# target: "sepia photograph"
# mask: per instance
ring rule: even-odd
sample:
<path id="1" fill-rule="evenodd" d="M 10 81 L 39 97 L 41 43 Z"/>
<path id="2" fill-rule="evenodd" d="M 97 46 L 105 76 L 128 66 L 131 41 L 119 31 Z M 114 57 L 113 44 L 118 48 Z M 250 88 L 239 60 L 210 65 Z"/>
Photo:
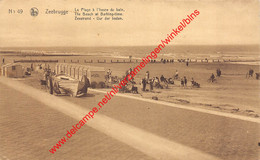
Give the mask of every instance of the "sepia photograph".
<path id="1" fill-rule="evenodd" d="M 90 0 L 0 0 L 0 160 L 260 160 L 260 0 L 255 0 Z"/>

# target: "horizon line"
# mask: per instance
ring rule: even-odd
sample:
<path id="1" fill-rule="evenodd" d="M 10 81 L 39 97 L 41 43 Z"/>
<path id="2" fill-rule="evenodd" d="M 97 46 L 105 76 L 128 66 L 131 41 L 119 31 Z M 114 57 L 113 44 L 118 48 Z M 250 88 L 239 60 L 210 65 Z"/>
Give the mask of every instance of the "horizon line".
<path id="1" fill-rule="evenodd" d="M 157 46 L 155 45 L 121 45 L 123 46 L 117 45 L 112 45 L 110 46 L 105 45 L 101 46 L 0 46 L 0 48 L 29 48 L 47 47 L 140 47 L 149 46 L 153 47 L 151 46 Z M 175 44 L 173 45 L 167 45 L 170 46 L 260 46 L 260 44 Z"/>

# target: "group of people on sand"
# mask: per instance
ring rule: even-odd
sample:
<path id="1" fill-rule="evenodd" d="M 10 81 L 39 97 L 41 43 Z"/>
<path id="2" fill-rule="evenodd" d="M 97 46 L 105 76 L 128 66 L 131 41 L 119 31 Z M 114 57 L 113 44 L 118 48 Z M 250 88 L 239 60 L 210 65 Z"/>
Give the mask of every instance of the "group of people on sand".
<path id="1" fill-rule="evenodd" d="M 188 86 L 188 80 L 186 76 L 181 77 L 179 76 L 179 72 L 177 69 L 173 77 L 174 78 L 165 78 L 163 74 L 159 77 L 150 77 L 150 73 L 148 70 L 145 74 L 144 78 L 142 78 L 140 83 L 142 87 L 142 91 L 152 91 L 155 89 L 153 88 L 160 89 L 168 88 L 169 83 L 170 84 L 174 84 L 174 80 L 180 81 L 181 86 L 185 88 Z M 138 94 L 137 87 L 134 85 L 137 84 L 135 83 L 134 78 L 128 81 L 131 83 L 129 83 L 125 86 L 123 90 L 127 90 L 126 92 L 132 92 L 134 89 L 136 94 L 137 92 Z M 208 81 L 211 82 L 215 82 L 217 77 L 220 77 L 221 75 L 222 74 L 220 69 L 218 68 L 216 71 L 216 77 L 213 72 L 211 75 Z M 200 84 L 193 79 L 195 78 L 191 78 L 190 83 L 191 83 L 190 87 L 200 88 Z M 107 75 L 108 82 L 111 82 L 112 74 L 112 72 L 110 69 L 108 69 L 106 77 Z M 129 68 L 126 72 L 124 77 L 128 77 L 128 75 L 134 70 L 131 68 Z M 121 79 L 117 80 L 120 81 L 120 80 Z"/>
<path id="2" fill-rule="evenodd" d="M 167 88 L 168 86 L 168 85 L 167 81 L 163 81 L 162 79 L 159 79 L 159 77 L 147 78 L 148 77 L 144 78 L 141 80 L 142 88 L 142 90 L 145 91 L 147 90 L 147 87 L 145 86 L 149 85 L 150 91 L 153 91 L 154 88 L 158 88 L 163 89 L 164 87 Z"/>
<path id="3" fill-rule="evenodd" d="M 43 80 L 46 80 L 47 81 L 50 76 L 52 76 L 56 75 L 55 70 L 52 71 L 49 67 L 48 68 L 44 68 L 43 71 L 44 71 L 43 76 Z M 61 71 L 61 73 L 62 73 L 62 72 Z"/>
<path id="4" fill-rule="evenodd" d="M 185 75 L 182 79 L 181 77 L 181 86 L 185 88 L 187 87 L 188 80 L 187 79 Z M 193 76 L 191 79 L 191 87 L 193 87 L 200 88 L 200 84 L 194 80 Z"/>
<path id="5" fill-rule="evenodd" d="M 177 69 L 176 72 L 174 76 L 174 78 L 165 78 L 162 74 L 160 78 L 158 77 L 149 78 L 149 71 L 146 72 L 145 76 L 146 77 L 141 80 L 142 88 L 143 91 L 148 91 L 147 86 L 149 83 L 150 91 L 153 91 L 153 88 L 161 89 L 168 88 L 169 83 L 170 84 L 174 84 L 174 79 L 177 80 L 180 78 L 181 86 L 183 87 L 187 87 L 188 80 L 185 75 L 182 79 L 182 77 L 179 77 L 179 73 Z M 200 84 L 196 82 L 192 77 L 191 79 L 191 87 L 195 87 L 199 88 L 200 86 Z"/>
<path id="6" fill-rule="evenodd" d="M 216 80 L 216 77 L 217 76 L 218 77 L 220 77 L 222 73 L 220 69 L 218 68 L 216 71 L 216 75 L 215 77 L 214 73 L 213 72 L 208 80 L 208 82 L 212 82 L 210 83 L 216 82 L 217 78 Z"/>
<path id="7" fill-rule="evenodd" d="M 175 81 L 176 80 L 179 80 L 180 78 L 181 86 L 183 87 L 187 87 L 188 80 L 187 80 L 186 76 L 182 77 L 179 77 L 179 73 L 177 69 L 174 76 Z M 191 78 L 191 86 L 194 87 L 198 87 L 199 89 L 200 85 L 200 84 L 193 80 L 195 79 Z"/>
<path id="8" fill-rule="evenodd" d="M 246 78 L 251 78 L 249 77 L 253 78 L 254 70 L 251 68 L 250 68 L 246 75 Z M 259 72 L 254 74 L 257 75 L 254 77 L 258 80 L 260 77 L 260 73 Z"/>
<path id="9" fill-rule="evenodd" d="M 181 86 L 186 87 L 187 87 L 187 79 L 185 75 L 182 79 L 181 77 Z"/>
<path id="10" fill-rule="evenodd" d="M 134 78 L 130 79 L 127 79 L 130 77 L 127 75 L 132 74 L 130 73 L 134 70 L 132 68 L 128 68 L 130 69 L 126 70 L 125 75 L 124 74 L 122 78 L 120 78 L 116 76 L 112 76 L 112 70 L 110 69 L 107 70 L 105 78 L 106 80 L 106 84 L 107 82 L 106 86 L 109 87 L 111 85 L 115 83 L 120 83 L 123 79 L 127 78 L 125 79 L 129 82 L 127 83 L 119 89 L 119 92 L 124 93 L 138 93 L 137 87 L 135 86 L 136 82 L 135 83 Z"/>
<path id="11" fill-rule="evenodd" d="M 149 85 L 150 91 L 153 91 L 154 87 L 155 88 L 159 89 L 168 88 L 168 84 L 174 84 L 174 80 L 171 78 L 165 78 L 164 75 L 161 75 L 161 77 L 156 77 L 150 78 L 150 74 L 148 70 L 145 74 L 145 78 L 144 78 L 141 80 L 142 88 L 143 91 L 147 91 L 147 85 Z"/>
<path id="12" fill-rule="evenodd" d="M 252 77 L 253 79 L 254 70 L 253 69 L 249 69 L 249 70 L 246 75 L 246 78 L 248 78 Z M 258 81 L 260 77 L 260 73 L 259 72 L 254 74 L 257 75 L 255 77 Z"/>
<path id="13" fill-rule="evenodd" d="M 155 87 L 157 89 L 161 89 L 168 88 L 169 83 L 170 84 L 174 84 L 174 80 L 180 81 L 181 87 L 182 87 L 186 88 L 188 85 L 188 80 L 186 76 L 181 77 L 179 76 L 179 72 L 177 69 L 173 77 L 174 78 L 165 78 L 163 74 L 159 77 L 156 76 L 151 78 L 150 76 L 150 72 L 148 70 L 145 74 L 144 78 L 142 78 L 140 83 L 141 85 L 142 91 L 153 91 Z M 134 80 L 134 78 L 128 81 L 130 82 L 125 86 L 123 90 L 126 90 L 126 92 L 132 92 L 134 89 L 136 94 L 137 92 L 138 94 L 137 87 L 135 86 L 136 82 Z M 222 74 L 220 69 L 219 68 L 216 70 L 216 76 L 213 72 L 211 75 L 208 81 L 211 82 L 215 82 L 217 77 L 215 76 L 220 77 L 221 75 Z M 191 87 L 200 88 L 200 84 L 194 80 L 193 76 L 190 81 L 191 85 L 190 84 Z M 107 79 L 109 80 L 107 81 L 113 83 L 111 82 L 112 76 L 112 72 L 109 68 L 106 75 Z M 128 77 L 128 75 L 134 70 L 131 68 L 129 68 L 126 72 L 124 77 Z M 120 81 L 120 79 L 117 80 Z"/>

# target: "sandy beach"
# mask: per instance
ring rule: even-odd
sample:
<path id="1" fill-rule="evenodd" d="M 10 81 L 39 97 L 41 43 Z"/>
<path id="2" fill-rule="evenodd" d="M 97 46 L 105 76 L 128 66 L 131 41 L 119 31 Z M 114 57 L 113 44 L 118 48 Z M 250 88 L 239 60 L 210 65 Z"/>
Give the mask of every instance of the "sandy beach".
<path id="1" fill-rule="evenodd" d="M 215 63 L 198 62 L 189 63 L 189 67 L 184 63 L 174 62 L 176 63 L 150 63 L 135 76 L 135 82 L 137 82 L 138 90 L 140 94 L 136 95 L 131 94 L 131 95 L 150 99 L 154 96 L 158 97 L 160 101 L 165 101 L 173 103 L 182 104 L 205 108 L 222 112 L 226 112 L 258 118 L 260 114 L 259 103 L 260 105 L 259 92 L 260 87 L 259 82 L 255 77 L 251 78 L 246 78 L 246 74 L 249 69 L 253 69 L 255 73 L 259 73 L 259 65 L 240 64 L 236 64 L 228 62 L 213 62 Z M 86 57 L 82 58 L 77 56 L 66 56 L 59 59 L 62 62 L 75 62 L 72 64 L 79 64 L 104 67 L 105 70 L 112 69 L 112 76 L 123 77 L 128 69 L 136 67 L 139 63 L 111 63 L 110 60 L 116 62 L 117 58 L 107 58 L 107 63 L 97 63 L 97 60 L 103 61 L 104 57 Z M 166 78 L 173 78 L 175 74 L 176 70 L 178 70 L 180 78 L 186 76 L 188 81 L 187 87 L 182 87 L 180 81 L 181 80 L 175 80 L 175 85 L 169 85 L 169 89 L 158 89 L 154 88 L 153 92 L 142 92 L 141 79 L 145 77 L 145 72 L 150 71 L 150 77 L 160 77 L 162 75 Z M 43 75 L 34 73 L 31 77 L 26 77 L 24 82 L 35 87 L 39 87 L 39 80 Z M 221 69 L 222 73 L 221 77 L 217 77 L 217 83 L 209 83 L 208 80 L 213 72 L 216 76 L 216 69 Z M 200 88 L 191 88 L 191 77 L 200 84 Z M 42 59 L 46 60 L 51 59 L 57 59 L 54 57 L 47 57 L 34 57 L 30 59 Z M 54 70 L 56 62 L 47 64 Z M 94 59 L 92 63 L 84 63 L 84 60 L 90 61 L 90 59 Z M 23 66 L 30 67 L 31 63 L 23 63 Z M 119 59 L 119 61 L 123 62 L 123 60 L 128 61 L 128 59 Z M 11 63 L 11 58 L 18 59 L 10 56 L 9 60 Z M 19 58 L 22 59 L 29 59 L 27 56 L 27 58 Z M 149 85 L 146 86 L 149 90 Z M 38 64 L 34 64 L 35 67 Z"/>
<path id="2" fill-rule="evenodd" d="M 1 97 L 4 98 L 1 105 L 2 109 L 1 129 L 6 131 L 2 137 L 3 147 L 0 153 L 11 159 L 43 159 L 47 158 L 54 159 L 65 159 L 73 157 L 76 159 L 86 159 L 91 158 L 96 160 L 101 159 L 152 159 L 150 154 L 145 154 L 106 135 L 106 130 L 95 131 L 97 126 L 88 126 L 79 132 L 73 139 L 50 158 L 48 150 L 62 136 L 71 125 L 77 122 L 73 119 L 68 111 L 66 115 L 56 111 L 55 108 L 51 109 L 43 103 L 40 103 L 32 97 L 37 97 L 32 90 L 31 95 L 23 94 L 24 91 L 30 94 L 30 90 L 16 91 L 14 86 L 11 88 L 6 86 L 1 81 Z M 190 147 L 221 159 L 243 159 L 254 160 L 258 153 L 257 144 L 259 140 L 258 131 L 258 123 L 254 123 L 247 121 L 224 117 L 211 115 L 194 111 L 190 111 L 156 104 L 139 101 L 134 101 L 128 98 L 116 97 L 105 106 L 98 114 L 107 116 L 126 124 L 136 127 L 176 143 Z M 73 103 L 83 109 L 92 109 L 103 96 L 104 94 L 90 91 L 87 97 L 77 98 L 66 96 L 50 96 L 55 100 L 56 98 Z M 25 84 L 34 88 L 44 94 L 49 94 L 39 84 L 35 75 L 22 79 L 16 79 L 14 84 L 19 83 Z M 110 121 L 111 124 L 106 127 L 111 128 L 114 122 Z M 13 154 L 13 148 L 17 148 L 16 154 Z M 13 101 L 6 100 L 13 96 Z M 42 100 L 46 99 L 48 102 L 48 98 L 43 96 Z M 73 107 L 65 109 L 73 111 Z M 127 136 L 127 134 L 123 134 L 118 137 Z M 180 88 L 185 91 L 189 89 Z M 14 127 L 8 127 L 9 124 Z M 23 133 L 23 137 L 22 135 L 16 133 Z M 169 157 L 163 159 L 172 159 Z M 95 122 L 95 118 L 91 121 Z M 174 152 L 175 148 L 171 148 Z M 24 148 L 23 150 L 18 148 Z"/>
<path id="3" fill-rule="evenodd" d="M 184 63 L 175 62 L 177 63 L 151 63 L 144 68 L 141 72 L 136 75 L 135 79 L 139 94 L 125 93 L 120 94 L 152 100 L 154 96 L 158 97 L 158 101 L 164 102 L 168 102 L 175 105 L 181 105 L 193 108 L 198 108 L 252 118 L 259 120 L 260 111 L 259 106 L 260 102 L 259 97 L 259 81 L 254 78 L 246 78 L 246 72 L 252 68 L 255 72 L 259 72 L 259 66 L 255 65 L 235 64 L 226 62 L 206 63 L 189 63 L 189 67 Z M 116 97 L 106 105 L 98 114 L 106 116 L 118 121 L 164 138 L 172 142 L 186 146 L 221 159 L 242 159 L 241 157 L 252 160 L 257 156 L 258 150 L 254 144 L 259 140 L 257 123 L 215 115 L 161 105 L 122 97 Z M 18 123 L 17 128 L 27 136 L 15 146 L 5 141 L 4 144 L 4 149 L 0 150 L 3 154 L 11 159 L 22 159 L 26 158 L 35 159 L 35 157 L 45 158 L 49 156 L 48 150 L 64 133 L 75 122 L 75 118 L 68 116 L 49 108 L 43 104 L 33 100 L 33 94 L 31 98 L 12 90 L 2 84 L 0 89 L 6 91 L 0 96 L 5 98 L 2 105 L 4 111 L 0 113 L 3 115 L 1 128 L 7 132 L 3 136 L 5 140 L 13 141 L 20 136 L 15 134 L 17 129 L 16 127 L 9 128 L 5 125 L 11 123 L 14 125 Z M 62 159 L 72 157 L 79 159 L 91 158 L 96 160 L 105 158 L 110 159 L 149 159 L 158 158 L 142 147 L 140 149 L 126 145 L 122 139 L 127 139 L 127 134 L 123 134 L 121 138 L 111 138 L 111 135 L 107 135 L 106 130 L 91 126 L 80 131 L 79 135 L 68 144 L 57 152 L 51 159 Z M 143 92 L 140 82 L 145 76 L 146 71 L 150 71 L 150 77 L 159 77 L 162 75 L 167 78 L 173 77 L 177 69 L 180 77 L 186 76 L 188 80 L 187 87 L 182 87 L 179 80 L 175 80 L 175 85 L 169 85 L 169 89 L 155 89 L 151 92 L 149 91 Z M 98 103 L 102 99 L 103 93 L 96 92 L 90 90 L 86 97 L 76 98 L 68 96 L 53 96 L 56 98 L 73 103 L 83 109 L 90 109 Z M 138 63 L 108 63 L 92 63 L 86 65 L 100 66 L 112 70 L 112 76 L 122 77 L 130 67 L 135 67 Z M 43 76 L 43 72 L 32 72 L 32 75 L 13 80 L 31 87 L 48 95 L 46 88 L 40 85 L 40 80 Z M 222 73 L 221 77 L 218 77 L 216 83 L 207 82 L 213 72 L 215 75 L 217 67 L 221 69 Z M 82 58 L 70 56 L 64 56 L 65 61 L 73 60 L 74 64 L 85 64 Z M 31 128 L 32 132 L 28 135 L 22 126 L 26 127 L 31 119 L 35 119 Z M 23 153 L 19 151 L 16 155 L 11 154 L 11 148 L 16 148 L 21 147 L 26 148 Z M 191 87 L 191 77 L 202 86 L 198 88 Z M 26 117 L 19 115 L 19 121 L 15 120 L 16 114 L 12 114 L 20 109 Z M 27 59 L 42 59 L 47 60 L 56 58 L 50 57 L 37 57 L 24 58 Z M 26 141 L 40 150 L 29 149 Z M 86 144 L 86 140 L 81 140 L 92 138 L 90 148 Z M 56 63 L 45 63 L 53 70 Z M 32 63 L 20 63 L 25 67 L 30 67 Z M 13 103 L 6 100 L 11 97 L 16 97 Z M 10 57 L 6 60 L 10 62 L 18 57 Z M 109 91 L 110 88 L 96 89 L 102 91 Z M 93 153 L 98 148 L 100 153 Z M 42 143 L 35 146 L 36 141 Z M 164 159 L 172 159 L 165 155 Z M 31 106 L 25 106 L 29 101 Z M 43 140 L 39 140 L 35 137 L 43 138 Z M 44 128 L 44 132 L 40 133 L 41 129 Z M 145 143 L 140 143 L 140 146 L 145 145 Z M 29 155 L 32 151 L 36 154 Z M 7 123 L 8 119 L 14 119 Z M 80 152 L 78 156 L 73 154 Z M 105 57 L 100 57 L 96 59 L 101 59 Z M 22 98 L 23 103 L 19 103 Z M 36 62 L 33 66 L 37 66 Z M 9 110 L 10 107 L 14 109 Z"/>

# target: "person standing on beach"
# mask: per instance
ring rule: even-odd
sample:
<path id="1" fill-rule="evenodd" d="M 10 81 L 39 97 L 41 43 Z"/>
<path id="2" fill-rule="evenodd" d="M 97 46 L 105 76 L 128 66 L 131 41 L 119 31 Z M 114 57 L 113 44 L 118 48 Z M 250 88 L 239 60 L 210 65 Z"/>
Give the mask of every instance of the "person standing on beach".
<path id="1" fill-rule="evenodd" d="M 33 71 L 33 63 L 31 63 L 31 71 Z"/>
<path id="2" fill-rule="evenodd" d="M 150 91 L 154 90 L 153 89 L 153 81 L 155 80 L 151 79 L 150 80 L 149 84 L 150 86 Z"/>
<path id="3" fill-rule="evenodd" d="M 149 77 L 149 71 L 147 71 L 145 75 L 145 78 L 148 83 Z"/>
<path id="4" fill-rule="evenodd" d="M 210 76 L 211 82 L 213 82 L 215 81 L 215 76 L 212 72 L 211 78 Z"/>
<path id="5" fill-rule="evenodd" d="M 129 73 L 126 73 L 126 78 L 127 76 L 126 80 L 132 82 L 132 78 L 131 81 L 128 75 L 130 75 L 132 71 L 132 68 L 128 68 L 130 69 L 127 71 Z"/>
<path id="6" fill-rule="evenodd" d="M 218 68 L 216 71 L 218 77 L 222 76 L 221 75 L 221 70 Z"/>
<path id="7" fill-rule="evenodd" d="M 175 75 L 174 79 L 178 79 L 178 71 L 177 69 Z"/>
<path id="8" fill-rule="evenodd" d="M 187 79 L 185 75 L 184 77 L 184 84 L 186 88 L 187 86 Z"/>
<path id="9" fill-rule="evenodd" d="M 154 78 L 155 87 L 158 88 L 159 88 L 159 78 L 157 77 Z"/>
<path id="10" fill-rule="evenodd" d="M 146 91 L 146 79 L 144 78 L 142 79 L 143 91 Z"/>
<path id="11" fill-rule="evenodd" d="M 185 79 L 181 78 L 181 86 L 184 87 L 184 80 Z"/>
<path id="12" fill-rule="evenodd" d="M 112 76 L 111 78 L 112 71 L 109 69 L 108 68 L 107 74 L 108 82 L 111 82 L 112 80 Z"/>

